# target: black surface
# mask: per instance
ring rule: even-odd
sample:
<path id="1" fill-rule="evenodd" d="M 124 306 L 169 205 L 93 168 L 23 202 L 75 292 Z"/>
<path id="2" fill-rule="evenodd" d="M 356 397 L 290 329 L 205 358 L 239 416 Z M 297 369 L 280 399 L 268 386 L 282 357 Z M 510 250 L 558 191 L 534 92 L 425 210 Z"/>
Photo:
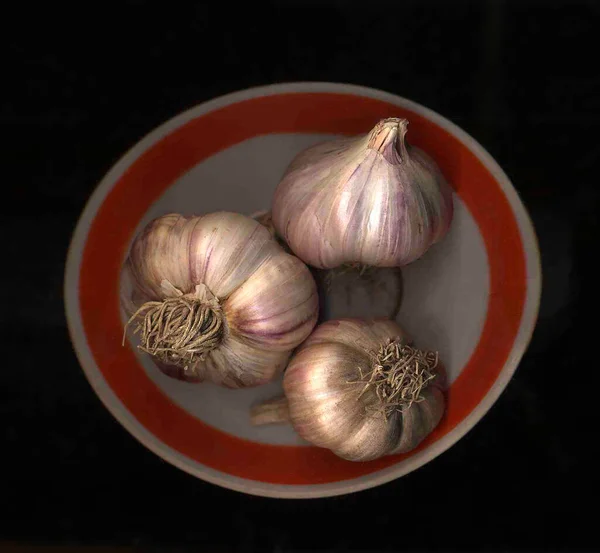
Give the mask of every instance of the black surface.
<path id="1" fill-rule="evenodd" d="M 591 263 L 598 253 L 598 177 L 600 102 L 597 54 L 600 14 L 599 2 L 296 2 L 248 3 L 242 11 L 220 1 L 208 6 L 164 3 L 156 9 L 141 1 L 109 6 L 102 2 L 77 8 L 23 5 L 19 13 L 4 12 L 0 104 L 3 173 L 1 342 L 4 362 L 0 371 L 0 539 L 43 542 L 132 544 L 145 548 L 180 545 L 199 551 L 307 549 L 389 551 L 440 550 L 597 550 L 600 546 L 595 520 L 598 475 L 591 449 L 597 434 L 596 400 L 597 277 Z M 351 82 L 388 90 L 426 105 L 454 121 L 481 142 L 507 172 L 530 211 L 540 240 L 544 273 L 544 291 L 539 323 L 530 348 L 502 398 L 470 434 L 432 463 L 402 479 L 363 493 L 325 500 L 281 501 L 251 497 L 200 482 L 162 461 L 139 444 L 105 410 L 83 376 L 69 342 L 62 306 L 63 263 L 75 221 L 97 182 L 126 149 L 164 120 L 211 97 L 250 86 L 298 79 Z"/>

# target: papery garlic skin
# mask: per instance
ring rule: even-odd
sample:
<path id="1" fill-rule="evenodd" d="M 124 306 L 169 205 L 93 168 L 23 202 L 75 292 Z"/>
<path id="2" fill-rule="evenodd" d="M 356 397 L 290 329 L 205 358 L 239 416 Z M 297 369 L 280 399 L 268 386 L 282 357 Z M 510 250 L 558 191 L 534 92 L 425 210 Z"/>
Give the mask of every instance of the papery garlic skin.
<path id="1" fill-rule="evenodd" d="M 270 210 L 262 210 L 254 213 L 249 216 L 254 219 L 262 225 L 267 228 L 271 235 L 286 252 L 287 253 L 292 253 L 287 244 L 277 233 L 273 224 L 272 218 L 272 214 Z"/>
<path id="2" fill-rule="evenodd" d="M 222 336 L 217 346 L 187 368 L 157 363 L 162 371 L 174 377 L 192 381 L 207 381 L 234 388 L 258 385 L 269 381 L 285 367 L 291 351 L 309 335 L 316 322 L 318 311 L 318 301 L 315 283 L 308 269 L 299 259 L 284 252 L 266 229 L 253 219 L 236 213 L 218 212 L 199 217 L 186 217 L 176 214 L 169 214 L 152 221 L 134 241 L 123 271 L 123 282 L 129 282 L 131 290 L 122 292 L 122 304 L 128 317 L 147 302 L 162 301 L 181 293 L 191 295 L 195 289 L 212 301 L 223 324 Z"/>
<path id="3" fill-rule="evenodd" d="M 311 147 L 298 155 L 289 166 L 275 193 L 272 212 L 275 229 L 286 241 L 295 255 L 310 265 L 320 268 L 332 268 L 351 263 L 389 267 L 403 266 L 419 258 L 433 244 L 439 241 L 448 231 L 453 213 L 452 192 L 436 164 L 426 153 L 405 143 L 408 122 L 403 119 L 384 119 L 367 135 L 354 138 L 343 138 Z"/>
<path id="4" fill-rule="evenodd" d="M 355 461 L 368 461 L 385 455 L 408 452 L 413 449 L 437 426 L 444 412 L 445 402 L 443 391 L 445 387 L 445 374 L 442 366 L 438 364 L 435 377 L 421 393 L 421 401 L 415 402 L 403 412 L 392 410 L 387 417 L 376 411 L 381 401 L 372 388 L 365 389 L 363 376 L 371 370 L 376 353 L 382 345 L 391 342 L 409 343 L 409 339 L 395 322 L 387 320 L 368 321 L 356 319 L 342 319 L 326 322 L 318 327 L 292 358 L 285 373 L 283 385 L 288 404 L 289 418 L 298 434 L 312 444 L 329 449 L 342 458 Z"/>

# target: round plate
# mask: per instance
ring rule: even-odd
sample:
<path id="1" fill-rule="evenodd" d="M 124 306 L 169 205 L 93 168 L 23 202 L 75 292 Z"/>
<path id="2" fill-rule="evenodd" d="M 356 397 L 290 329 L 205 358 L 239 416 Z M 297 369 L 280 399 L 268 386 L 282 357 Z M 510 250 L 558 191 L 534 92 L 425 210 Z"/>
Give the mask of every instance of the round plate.
<path id="1" fill-rule="evenodd" d="M 105 405 L 129 432 L 159 456 L 193 475 L 219 485 L 252 494 L 280 497 L 317 497 L 341 494 L 376 486 L 403 475 L 427 463 L 455 443 L 487 412 L 509 381 L 531 338 L 540 299 L 539 251 L 529 216 L 504 172 L 478 143 L 448 120 L 415 103 L 389 93 L 357 86 L 326 83 L 294 83 L 249 89 L 212 100 L 175 117 L 146 136 L 111 169 L 90 198 L 74 233 L 66 266 L 65 301 L 71 337 L 85 374 Z M 168 378 L 131 344 L 122 345 L 123 323 L 119 307 L 120 268 L 134 236 L 150 219 L 165 213 L 200 214 L 221 209 L 250 214 L 270 207 L 272 194 L 287 164 L 303 148 L 335 136 L 365 133 L 382 117 L 406 117 L 410 123 L 407 139 L 434 157 L 455 190 L 455 217 L 449 235 L 419 260 L 403 269 L 404 298 L 398 320 L 421 347 L 439 350 L 450 376 L 447 411 L 438 428 L 413 452 L 364 463 L 351 463 L 301 441 L 289 426 L 251 427 L 248 414 L 251 404 L 281 392 L 280 381 L 258 388 L 234 391 L 205 384 L 189 384 Z"/>

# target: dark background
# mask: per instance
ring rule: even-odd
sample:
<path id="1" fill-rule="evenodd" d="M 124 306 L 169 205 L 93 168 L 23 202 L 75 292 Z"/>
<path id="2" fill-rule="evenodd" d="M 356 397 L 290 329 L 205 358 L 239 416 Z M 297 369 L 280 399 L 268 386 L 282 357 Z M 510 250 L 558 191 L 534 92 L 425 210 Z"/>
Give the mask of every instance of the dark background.
<path id="1" fill-rule="evenodd" d="M 260 550 L 477 551 L 599 550 L 596 518 L 598 481 L 596 456 L 587 448 L 596 441 L 597 287 L 592 262 L 598 251 L 600 81 L 597 54 L 600 30 L 600 2 L 330 1 L 249 2 L 241 9 L 225 2 L 183 4 L 167 1 L 156 8 L 145 2 L 92 3 L 76 9 L 53 3 L 44 8 L 30 3 L 2 12 L 0 118 L 3 140 L 2 231 L 0 414 L 0 541 L 42 543 L 130 545 L 143 550 L 173 546 L 199 551 Z M 385 486 L 348 496 L 322 500 L 282 501 L 247 496 L 198 481 L 159 459 L 130 436 L 103 407 L 88 384 L 70 347 L 62 305 L 63 268 L 69 240 L 78 216 L 95 185 L 123 152 L 156 126 L 181 111 L 213 97 L 250 86 L 297 80 L 341 81 L 380 88 L 417 101 L 448 117 L 481 142 L 509 175 L 531 214 L 541 245 L 545 284 L 539 322 L 531 345 L 510 385 L 492 410 L 464 439 L 427 466 Z"/>

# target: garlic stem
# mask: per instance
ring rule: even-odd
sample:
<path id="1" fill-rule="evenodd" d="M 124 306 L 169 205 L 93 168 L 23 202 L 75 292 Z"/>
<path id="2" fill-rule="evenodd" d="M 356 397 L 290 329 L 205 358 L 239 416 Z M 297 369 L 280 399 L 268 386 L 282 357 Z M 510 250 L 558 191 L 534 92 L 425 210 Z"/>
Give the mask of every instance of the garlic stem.
<path id="1" fill-rule="evenodd" d="M 282 424 L 290 422 L 290 417 L 288 401 L 284 396 L 273 398 L 252 407 L 251 412 L 251 423 L 255 426 L 259 426 L 271 424 Z"/>
<path id="2" fill-rule="evenodd" d="M 391 164 L 398 164 L 404 161 L 407 157 L 407 152 L 404 138 L 407 132 L 408 124 L 407 119 L 389 118 L 380 121 L 370 133 L 367 147 L 378 152 Z"/>

